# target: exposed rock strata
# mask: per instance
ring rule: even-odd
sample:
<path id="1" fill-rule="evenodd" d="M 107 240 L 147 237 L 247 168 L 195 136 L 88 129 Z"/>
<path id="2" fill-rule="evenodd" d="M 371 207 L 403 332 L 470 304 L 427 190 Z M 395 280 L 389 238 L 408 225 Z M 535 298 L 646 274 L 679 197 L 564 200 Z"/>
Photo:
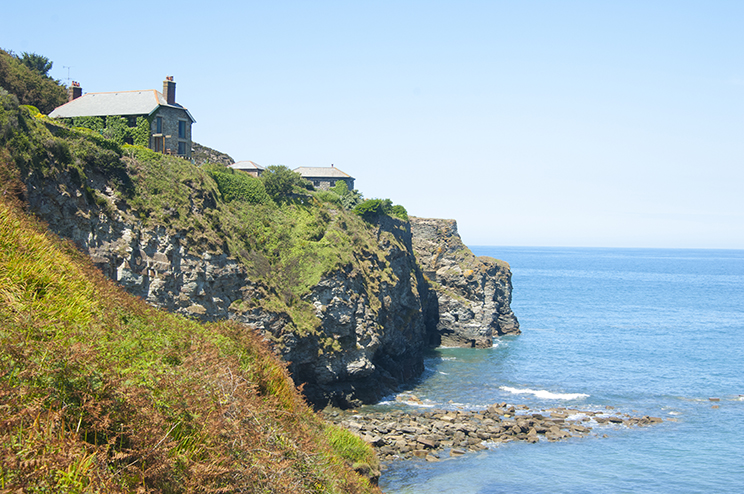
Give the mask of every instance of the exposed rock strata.
<path id="1" fill-rule="evenodd" d="M 250 303 L 267 296 L 266 287 L 250 279 L 244 267 L 226 254 L 207 254 L 189 244 L 185 232 L 169 232 L 163 228 L 145 228 L 107 188 L 105 178 L 89 172 L 92 187 L 108 197 L 110 205 L 105 215 L 68 176 L 52 180 L 30 177 L 27 182 L 29 207 L 49 224 L 51 230 L 75 242 L 108 277 L 121 283 L 129 292 L 170 311 L 207 320 L 228 318 L 257 327 L 276 343 L 297 384 L 305 383 L 305 395 L 317 406 L 333 405 L 343 407 L 373 402 L 394 391 L 398 385 L 419 375 L 423 370 L 423 352 L 429 339 L 427 325 L 433 330 L 436 313 L 429 315 L 429 289 L 413 255 L 410 229 L 404 221 L 386 218 L 377 226 L 378 252 L 358 252 L 356 262 L 326 276 L 313 288 L 306 299 L 315 306 L 320 325 L 315 333 L 301 335 L 285 330 L 290 317 L 284 313 L 261 310 Z M 385 276 L 375 266 L 387 268 Z M 363 277 L 364 266 L 370 267 Z M 366 285 L 372 279 L 374 287 Z"/>
<path id="2" fill-rule="evenodd" d="M 353 432 L 373 446 L 381 460 L 387 461 L 417 457 L 432 461 L 438 461 L 444 453 L 452 457 L 486 449 L 491 445 L 515 441 L 536 443 L 542 440 L 551 442 L 598 434 L 597 428 L 613 426 L 646 426 L 661 423 L 661 418 L 648 416 L 634 417 L 627 414 L 560 408 L 534 411 L 523 405 L 514 406 L 502 403 L 493 405 L 482 411 L 440 410 L 410 413 L 399 410 L 348 415 L 329 410 L 325 412 L 326 417 Z"/>
<path id="3" fill-rule="evenodd" d="M 477 257 L 462 243 L 455 220 L 418 218 L 412 217 L 410 221 L 413 234 L 413 248 L 419 263 L 437 295 L 439 319 L 436 327 L 443 346 L 476 347 L 483 348 L 492 346 L 492 337 L 501 335 L 520 333 L 518 322 L 510 307 L 512 287 L 509 264 L 486 256 Z"/>

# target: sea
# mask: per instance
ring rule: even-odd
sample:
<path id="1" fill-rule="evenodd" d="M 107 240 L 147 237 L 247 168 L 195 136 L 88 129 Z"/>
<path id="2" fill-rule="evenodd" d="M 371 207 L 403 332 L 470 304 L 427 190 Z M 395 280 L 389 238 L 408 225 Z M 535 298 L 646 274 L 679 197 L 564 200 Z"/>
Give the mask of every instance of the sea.
<path id="1" fill-rule="evenodd" d="M 613 410 L 637 416 L 647 415 L 664 418 L 664 423 L 644 428 L 593 424 L 592 435 L 558 442 L 511 442 L 459 457 L 441 454 L 441 461 L 410 460 L 388 463 L 379 482 L 384 493 L 678 493 L 744 493 L 744 250 L 485 247 L 470 248 L 477 255 L 485 255 L 509 261 L 513 275 L 513 309 L 520 322 L 522 335 L 496 338 L 491 349 L 437 348 L 427 356 L 425 373 L 405 395 L 414 394 L 422 403 L 410 400 L 404 405 L 392 398 L 372 408 L 403 407 L 415 412 L 430 409 L 483 409 L 494 403 L 524 404 L 533 409 L 565 407 L 587 410 Z"/>

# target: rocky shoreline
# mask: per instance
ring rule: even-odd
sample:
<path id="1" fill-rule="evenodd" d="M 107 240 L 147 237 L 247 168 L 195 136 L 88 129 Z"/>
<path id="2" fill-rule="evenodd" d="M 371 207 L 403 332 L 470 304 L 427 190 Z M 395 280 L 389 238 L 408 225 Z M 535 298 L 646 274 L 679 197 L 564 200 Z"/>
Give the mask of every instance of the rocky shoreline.
<path id="1" fill-rule="evenodd" d="M 440 461 L 445 454 L 454 457 L 487 449 L 492 446 L 513 441 L 524 441 L 530 443 L 545 441 L 553 442 L 578 437 L 605 435 L 594 430 L 598 427 L 609 426 L 641 427 L 661 423 L 664 419 L 648 416 L 632 416 L 626 413 L 620 413 L 609 407 L 602 411 L 592 411 L 561 407 L 533 410 L 524 405 L 510 405 L 505 402 L 489 406 L 486 410 L 437 410 L 415 411 L 394 410 L 382 412 L 352 413 L 328 409 L 323 412 L 327 419 L 358 435 L 375 448 L 379 458 L 383 463 L 401 459 L 422 458 L 428 461 Z"/>

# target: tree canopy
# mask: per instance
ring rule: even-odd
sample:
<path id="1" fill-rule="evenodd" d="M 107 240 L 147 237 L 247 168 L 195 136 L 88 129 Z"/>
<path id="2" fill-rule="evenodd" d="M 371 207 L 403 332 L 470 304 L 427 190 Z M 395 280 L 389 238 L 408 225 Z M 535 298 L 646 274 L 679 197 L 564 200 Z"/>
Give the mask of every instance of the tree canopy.
<path id="1" fill-rule="evenodd" d="M 261 177 L 266 191 L 273 200 L 279 202 L 284 202 L 294 193 L 296 189 L 313 190 L 313 186 L 299 174 L 282 165 L 273 165 L 266 168 Z"/>
<path id="2" fill-rule="evenodd" d="M 26 67 L 39 73 L 40 75 L 48 77 L 48 73 L 54 64 L 47 57 L 34 53 L 23 52 L 19 58 L 19 59 Z"/>

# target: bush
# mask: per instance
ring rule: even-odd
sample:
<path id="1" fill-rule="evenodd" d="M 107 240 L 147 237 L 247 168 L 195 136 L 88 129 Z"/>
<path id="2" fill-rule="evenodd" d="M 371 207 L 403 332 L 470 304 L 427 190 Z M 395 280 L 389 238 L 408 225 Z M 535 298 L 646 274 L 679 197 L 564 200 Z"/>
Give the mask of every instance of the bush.
<path id="1" fill-rule="evenodd" d="M 297 173 L 282 165 L 273 165 L 268 167 L 260 177 L 269 196 L 277 202 L 285 202 L 295 193 L 297 189 L 304 190 L 313 190 L 313 186 Z"/>
<path id="2" fill-rule="evenodd" d="M 391 210 L 390 215 L 394 217 L 396 217 L 405 221 L 408 221 L 408 214 L 406 209 L 401 205 L 394 205 Z"/>
<path id="3" fill-rule="evenodd" d="M 237 173 L 231 170 L 232 173 L 212 171 L 210 174 L 215 181 L 223 197 L 226 202 L 236 201 L 242 201 L 251 204 L 268 204 L 272 203 L 272 199 L 267 193 L 262 181 L 247 174 L 242 172 Z"/>
<path id="4" fill-rule="evenodd" d="M 383 215 L 395 217 L 403 220 L 408 221 L 408 215 L 406 209 L 400 205 L 393 205 L 391 199 L 369 199 L 354 207 L 353 212 L 361 217 L 365 220 L 371 222 L 375 220 L 380 216 Z"/>
<path id="5" fill-rule="evenodd" d="M 340 197 L 340 205 L 346 209 L 352 209 L 364 200 L 362 194 L 357 189 L 349 190 L 345 181 L 339 179 L 330 190 Z"/>

